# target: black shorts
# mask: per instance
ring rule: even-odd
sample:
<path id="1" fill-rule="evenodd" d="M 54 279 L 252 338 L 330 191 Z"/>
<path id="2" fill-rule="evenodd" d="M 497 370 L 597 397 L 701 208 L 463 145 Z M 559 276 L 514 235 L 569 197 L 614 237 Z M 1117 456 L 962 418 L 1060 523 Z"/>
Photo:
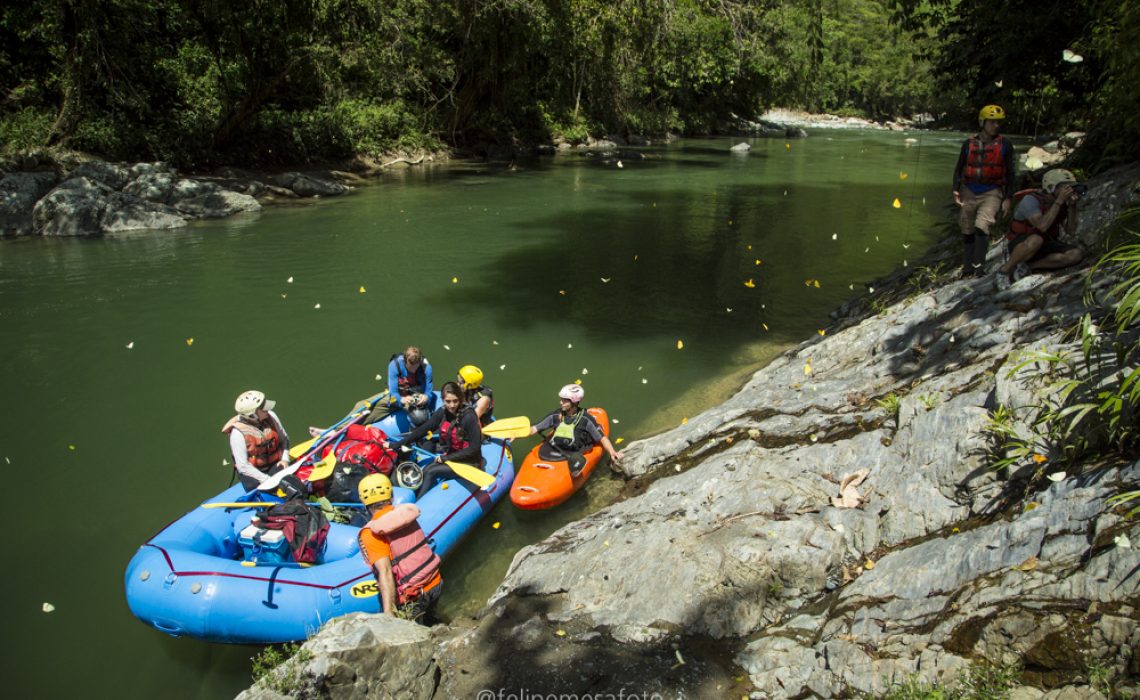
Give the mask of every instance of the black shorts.
<path id="1" fill-rule="evenodd" d="M 1033 262 L 1054 254 L 1065 253 L 1079 248 L 1079 246 L 1065 243 L 1055 239 L 1044 239 L 1042 245 L 1027 262 Z M 1027 240 L 1031 236 L 1040 236 L 1040 234 L 1034 233 L 1026 233 L 1007 241 L 1007 250 L 1009 254 L 1012 254 L 1016 247 Z"/>

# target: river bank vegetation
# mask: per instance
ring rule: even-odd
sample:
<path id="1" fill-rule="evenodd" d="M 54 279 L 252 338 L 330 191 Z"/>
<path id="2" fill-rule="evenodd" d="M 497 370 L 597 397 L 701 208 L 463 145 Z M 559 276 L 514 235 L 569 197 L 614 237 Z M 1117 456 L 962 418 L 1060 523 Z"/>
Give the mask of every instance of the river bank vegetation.
<path id="1" fill-rule="evenodd" d="M 289 0 L 243 3 L 208 0 L 47 0 L 36 3 L 8 3 L 0 12 L 0 143 L 5 151 L 48 145 L 84 150 L 115 160 L 165 160 L 181 168 L 200 168 L 225 163 L 256 164 L 294 163 L 426 148 L 478 149 L 489 144 L 518 146 L 561 137 L 571 141 L 607 134 L 714 133 L 773 104 L 882 118 L 926 112 L 941 116 L 941 124 L 966 126 L 982 101 L 1004 102 L 1018 131 L 1035 132 L 1092 127 L 1090 143 L 1113 162 L 1135 156 L 1140 128 L 1130 86 L 1138 81 L 1137 48 L 1119 40 L 1140 22 L 1137 2 L 981 2 L 977 0 L 455 0 Z"/>

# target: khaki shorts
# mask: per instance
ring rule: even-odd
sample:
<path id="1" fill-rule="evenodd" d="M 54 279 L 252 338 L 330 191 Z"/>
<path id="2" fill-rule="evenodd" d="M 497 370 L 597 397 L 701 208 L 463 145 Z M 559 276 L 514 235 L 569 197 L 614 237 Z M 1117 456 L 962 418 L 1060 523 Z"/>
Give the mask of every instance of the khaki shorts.
<path id="1" fill-rule="evenodd" d="M 963 186 L 960 195 L 963 205 L 961 209 L 959 221 L 961 231 L 963 235 L 969 235 L 973 233 L 973 229 L 977 228 L 988 234 L 995 221 L 1003 199 L 1003 193 L 1000 187 L 989 190 L 981 194 L 976 194 L 967 187 Z"/>

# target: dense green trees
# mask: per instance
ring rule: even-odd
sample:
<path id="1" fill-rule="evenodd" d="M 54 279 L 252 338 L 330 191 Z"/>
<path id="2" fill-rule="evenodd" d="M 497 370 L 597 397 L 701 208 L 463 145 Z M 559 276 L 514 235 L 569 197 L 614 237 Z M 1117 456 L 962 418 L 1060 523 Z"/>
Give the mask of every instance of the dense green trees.
<path id="1" fill-rule="evenodd" d="M 253 0 L 41 0 L 35 3 L 6 3 L 0 10 L 0 141 L 5 148 L 55 143 L 118 158 L 157 158 L 192 167 L 224 162 L 265 163 L 376 154 L 399 147 L 529 142 L 560 134 L 572 138 L 616 132 L 710 131 L 734 115 L 752 117 L 769 104 L 888 117 L 924 110 L 967 116 L 981 101 L 1002 101 L 1024 130 L 1053 127 L 1075 118 L 1096 116 L 1115 125 L 1093 139 L 1106 150 L 1128 151 L 1120 130 L 1135 135 L 1136 50 L 1124 50 L 1118 37 L 1137 26 L 1137 2 L 926 0 Z M 1059 61 L 1064 47 L 1085 55 L 1084 63 Z"/>

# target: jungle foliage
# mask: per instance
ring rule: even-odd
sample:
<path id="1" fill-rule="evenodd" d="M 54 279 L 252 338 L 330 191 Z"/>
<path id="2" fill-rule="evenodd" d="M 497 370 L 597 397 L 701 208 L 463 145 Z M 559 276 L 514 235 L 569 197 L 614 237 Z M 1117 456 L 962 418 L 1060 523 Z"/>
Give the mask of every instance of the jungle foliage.
<path id="1" fill-rule="evenodd" d="M 0 149 L 56 144 L 119 159 L 161 159 L 189 168 L 227 162 L 268 164 L 339 158 L 426 147 L 529 143 L 560 136 L 573 140 L 613 133 L 714 132 L 737 116 L 751 118 L 771 104 L 884 118 L 924 111 L 962 116 L 989 99 L 1005 100 L 1022 127 L 1068 125 L 1069 117 L 1113 117 L 1116 130 L 1138 128 L 1131 89 L 1140 60 L 1118 40 L 1139 22 L 1135 1 L 1066 3 L 1055 0 L 984 3 L 971 0 L 299 0 L 46 0 L 0 6 Z M 1057 65 L 1063 48 L 1081 51 L 1085 63 Z M 1104 149 L 1127 147 L 1117 130 L 1104 137 Z"/>

